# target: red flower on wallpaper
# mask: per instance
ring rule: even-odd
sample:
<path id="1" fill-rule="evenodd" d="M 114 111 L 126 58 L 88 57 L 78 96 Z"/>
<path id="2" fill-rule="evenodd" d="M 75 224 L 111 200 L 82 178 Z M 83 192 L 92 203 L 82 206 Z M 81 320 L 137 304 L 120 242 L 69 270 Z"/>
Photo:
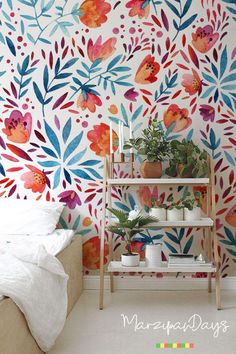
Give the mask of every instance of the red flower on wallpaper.
<path id="1" fill-rule="evenodd" d="M 185 87 L 185 91 L 191 95 L 198 93 L 198 95 L 200 95 L 202 91 L 202 82 L 196 70 L 192 69 L 192 74 L 184 74 L 183 77 L 182 86 Z"/>
<path id="2" fill-rule="evenodd" d="M 79 206 L 81 205 L 81 201 L 77 193 L 73 190 L 67 190 L 69 191 L 65 191 L 59 194 L 58 197 L 60 198 L 59 201 L 63 203 L 66 203 L 67 207 L 69 207 L 71 209 L 75 209 L 75 208 L 78 204 Z"/>
<path id="3" fill-rule="evenodd" d="M 204 186 L 194 186 L 193 188 L 193 192 L 199 192 L 201 193 L 201 197 L 197 199 L 201 204 L 202 205 L 202 209 L 205 214 L 207 213 L 207 188 Z"/>
<path id="4" fill-rule="evenodd" d="M 42 171 L 31 165 L 26 165 L 26 167 L 31 171 L 25 173 L 21 176 L 21 180 L 24 181 L 24 187 L 27 189 L 31 189 L 33 193 L 40 192 L 38 193 L 42 193 L 44 190 L 46 186 L 46 177 L 44 173 Z"/>
<path id="5" fill-rule="evenodd" d="M 137 192 L 139 199 L 140 203 L 144 206 L 151 208 L 151 200 L 153 199 L 158 200 L 158 188 L 156 185 L 151 191 L 150 187 L 146 186 L 142 186 L 144 187 L 140 187 Z M 163 200 L 162 201 L 163 203 Z"/>
<path id="6" fill-rule="evenodd" d="M 99 269 L 100 265 L 100 240 L 98 236 L 96 236 L 91 238 L 83 244 L 83 266 L 91 270 L 95 270 Z M 109 248 L 108 244 L 105 244 L 104 251 L 104 264 L 106 264 L 108 260 Z"/>
<path id="7" fill-rule="evenodd" d="M 204 121 L 209 121 L 213 122 L 215 118 L 215 108 L 209 105 L 203 104 L 201 104 L 199 110 L 200 113 Z"/>
<path id="8" fill-rule="evenodd" d="M 91 28 L 95 28 L 99 27 L 108 20 L 106 15 L 111 11 L 111 5 L 107 2 L 104 0 L 86 0 L 81 4 L 80 8 L 81 16 L 80 14 L 80 19 L 82 23 Z"/>
<path id="9" fill-rule="evenodd" d="M 28 142 L 31 134 L 32 126 L 32 117 L 30 113 L 25 113 L 24 117 L 21 112 L 19 110 L 15 110 L 13 111 L 12 111 L 9 118 L 5 119 L 5 128 L 2 129 L 3 133 L 7 135 L 7 139 L 13 142 L 18 143 L 24 143 Z"/>
<path id="10" fill-rule="evenodd" d="M 127 8 L 130 8 L 129 15 L 130 16 L 132 17 L 137 16 L 141 19 L 142 18 L 146 18 L 149 16 L 150 10 L 150 2 L 145 0 L 130 0 L 126 5 Z"/>
<path id="11" fill-rule="evenodd" d="M 102 41 L 102 36 L 100 35 L 97 40 L 93 43 L 93 39 L 89 39 L 87 47 L 88 56 L 91 62 L 93 62 L 97 60 L 97 59 L 101 59 L 103 61 L 110 57 L 115 51 L 116 50 L 115 45 L 117 41 L 117 39 L 113 37 L 108 39 L 103 44 Z"/>
<path id="12" fill-rule="evenodd" d="M 149 84 L 155 82 L 157 79 L 156 75 L 157 75 L 160 69 L 160 65 L 156 62 L 154 57 L 149 54 L 150 55 L 147 55 L 141 63 L 136 73 L 135 78 L 135 82 L 141 84 Z"/>
<path id="13" fill-rule="evenodd" d="M 165 127 L 167 128 L 174 123 L 175 123 L 174 127 L 172 131 L 175 132 L 179 132 L 183 130 L 188 128 L 191 124 L 192 122 L 191 118 L 188 117 L 189 111 L 185 108 L 181 108 L 177 105 L 176 104 L 172 104 L 164 114 L 164 119 L 163 117 Z"/>
<path id="14" fill-rule="evenodd" d="M 219 38 L 219 34 L 216 32 L 217 33 L 213 33 L 213 28 L 211 25 L 207 25 L 202 28 L 203 27 L 198 27 L 196 32 L 194 33 L 192 33 L 192 43 L 195 48 L 200 52 L 203 53 L 207 53 L 214 45 L 218 39 Z"/>
<path id="15" fill-rule="evenodd" d="M 102 106 L 102 102 L 100 98 L 95 94 L 89 92 L 83 91 L 79 96 L 78 100 L 77 101 L 77 107 L 80 107 L 82 110 L 89 109 L 90 112 L 94 113 L 96 110 L 96 106 Z"/>
<path id="16" fill-rule="evenodd" d="M 131 243 L 131 250 L 132 252 L 140 254 L 140 259 L 143 260 L 145 259 L 145 252 L 144 247 L 145 243 L 139 241 L 135 241 Z M 126 248 L 127 250 L 127 247 Z"/>
<path id="17" fill-rule="evenodd" d="M 236 203 L 227 213 L 225 217 L 226 222 L 232 226 L 232 227 L 236 227 Z"/>
<path id="18" fill-rule="evenodd" d="M 88 132 L 87 137 L 92 143 L 90 146 L 91 150 L 95 152 L 97 156 L 105 156 L 109 154 L 110 152 L 110 128 L 107 124 L 103 123 L 99 124 L 101 125 L 94 125 L 92 130 Z M 113 129 L 112 133 L 113 145 L 113 151 L 116 151 L 118 147 L 117 144 L 118 137 L 115 131 Z"/>

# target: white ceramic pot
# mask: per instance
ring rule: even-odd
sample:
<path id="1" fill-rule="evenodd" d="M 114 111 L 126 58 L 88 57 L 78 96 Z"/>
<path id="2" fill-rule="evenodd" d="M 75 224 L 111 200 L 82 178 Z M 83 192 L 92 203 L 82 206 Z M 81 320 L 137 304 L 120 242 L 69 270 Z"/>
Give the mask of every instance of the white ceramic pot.
<path id="1" fill-rule="evenodd" d="M 132 267 L 139 266 L 140 259 L 140 255 L 137 253 L 132 253 L 132 255 L 125 253 L 127 254 L 122 254 L 121 257 L 121 262 L 122 266 Z"/>
<path id="2" fill-rule="evenodd" d="M 201 218 L 201 208 L 199 207 L 194 207 L 193 210 L 190 210 L 186 208 L 184 208 L 184 220 L 189 221 L 200 220 Z"/>
<path id="3" fill-rule="evenodd" d="M 149 212 L 149 215 L 153 217 L 155 217 L 160 221 L 166 221 L 166 209 L 162 208 L 155 207 L 157 208 L 151 208 Z"/>
<path id="4" fill-rule="evenodd" d="M 162 260 L 161 255 L 162 245 L 160 244 L 147 244 L 145 248 L 145 258 L 146 266 L 149 267 L 160 267 L 161 265 Z"/>
<path id="5" fill-rule="evenodd" d="M 178 209 L 174 208 L 172 209 L 167 209 L 167 220 L 170 221 L 182 221 L 184 220 L 184 216 L 183 209 Z"/>

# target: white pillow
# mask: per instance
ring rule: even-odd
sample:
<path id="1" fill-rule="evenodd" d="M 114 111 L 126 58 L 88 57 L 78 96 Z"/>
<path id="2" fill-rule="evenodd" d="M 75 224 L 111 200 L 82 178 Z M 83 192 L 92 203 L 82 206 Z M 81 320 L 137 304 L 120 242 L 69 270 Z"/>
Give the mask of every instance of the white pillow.
<path id="1" fill-rule="evenodd" d="M 44 235 L 52 233 L 55 229 L 59 220 L 61 214 L 64 207 L 64 204 L 57 202 L 49 202 L 30 200 L 24 200 L 8 198 L 0 198 L 0 234 L 19 234 L 23 235 L 27 234 L 34 235 Z"/>

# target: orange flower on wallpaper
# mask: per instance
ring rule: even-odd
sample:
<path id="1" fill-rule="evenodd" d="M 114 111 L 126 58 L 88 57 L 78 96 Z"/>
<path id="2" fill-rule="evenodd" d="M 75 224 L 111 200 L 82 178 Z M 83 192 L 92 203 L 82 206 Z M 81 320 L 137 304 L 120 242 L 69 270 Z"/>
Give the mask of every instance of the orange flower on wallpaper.
<path id="1" fill-rule="evenodd" d="M 155 82 L 157 79 L 156 75 L 157 75 L 160 69 L 160 65 L 156 62 L 154 57 L 149 54 L 150 55 L 147 55 L 141 63 L 136 73 L 135 78 L 135 82 L 141 84 L 149 84 Z"/>
<path id="2" fill-rule="evenodd" d="M 193 69 L 192 70 L 192 74 L 184 74 L 183 77 L 182 86 L 185 87 L 185 91 L 191 95 L 193 95 L 197 93 L 200 95 L 202 90 L 202 82 L 197 72 Z"/>
<path id="3" fill-rule="evenodd" d="M 104 0 L 85 0 L 80 7 L 80 13 L 81 11 L 80 19 L 83 24 L 91 28 L 95 28 L 99 27 L 108 20 L 106 15 L 111 11 L 111 5 L 107 2 Z"/>
<path id="4" fill-rule="evenodd" d="M 146 18 L 149 16 L 150 10 L 150 2 L 145 0 L 130 0 L 126 5 L 127 8 L 130 8 L 129 15 L 130 16 L 132 17 L 137 16 L 141 19 L 142 18 Z"/>
<path id="5" fill-rule="evenodd" d="M 216 32 L 217 33 L 213 33 L 213 28 L 211 25 L 207 25 L 202 28 L 203 27 L 198 27 L 197 31 L 194 33 L 192 33 L 192 43 L 195 48 L 200 52 L 203 53 L 207 53 L 214 45 L 218 39 L 219 38 L 219 34 Z"/>
<path id="6" fill-rule="evenodd" d="M 27 189 L 31 189 L 33 193 L 40 192 L 38 193 L 42 193 L 44 190 L 46 186 L 46 177 L 44 173 L 42 171 L 31 165 L 26 165 L 26 167 L 31 171 L 25 173 L 21 176 L 21 180 L 24 181 L 24 187 Z"/>
<path id="7" fill-rule="evenodd" d="M 91 62 L 93 62 L 97 60 L 98 59 L 105 60 L 111 56 L 115 51 L 116 50 L 115 45 L 117 41 L 117 39 L 113 37 L 108 39 L 103 44 L 102 41 L 102 36 L 100 35 L 97 40 L 93 43 L 93 39 L 89 39 L 87 47 L 88 56 Z"/>
<path id="8" fill-rule="evenodd" d="M 232 226 L 232 227 L 236 227 L 236 203 L 228 212 L 225 217 L 226 222 Z"/>
<path id="9" fill-rule="evenodd" d="M 5 128 L 2 129 L 3 133 L 7 135 L 7 139 L 13 142 L 18 143 L 24 143 L 28 142 L 31 134 L 32 124 L 32 117 L 30 113 L 25 113 L 24 117 L 21 112 L 19 110 L 15 110 L 13 111 L 12 111 L 9 118 L 5 119 Z"/>
<path id="10" fill-rule="evenodd" d="M 110 152 L 110 128 L 107 124 L 103 123 L 99 124 L 101 125 L 94 125 L 92 130 L 87 133 L 87 138 L 93 143 L 90 146 L 91 150 L 95 152 L 97 156 L 105 156 L 109 154 Z M 113 151 L 116 151 L 118 147 L 117 144 L 118 137 L 115 131 L 113 130 L 112 136 L 113 140 Z"/>
<path id="11" fill-rule="evenodd" d="M 167 128 L 174 123 L 175 123 L 175 125 L 172 131 L 175 132 L 179 132 L 183 130 L 188 128 L 191 124 L 192 122 L 191 118 L 188 117 L 189 111 L 185 108 L 181 108 L 177 105 L 176 104 L 172 104 L 164 114 L 164 118 L 163 119 L 165 127 Z"/>
<path id="12" fill-rule="evenodd" d="M 194 186 L 193 188 L 193 192 L 199 192 L 201 193 L 201 197 L 197 200 L 201 203 L 203 212 L 206 214 L 207 212 L 207 188 L 203 186 Z"/>
<path id="13" fill-rule="evenodd" d="M 102 106 L 102 102 L 100 98 L 95 94 L 88 92 L 83 91 L 79 96 L 78 100 L 77 101 L 77 107 L 80 107 L 82 110 L 89 109 L 90 112 L 94 113 L 96 110 L 96 106 Z"/>
<path id="14" fill-rule="evenodd" d="M 164 200 L 164 194 L 163 194 L 159 196 L 158 193 L 158 188 L 156 185 L 151 191 L 150 187 L 146 186 L 142 187 L 140 187 L 137 192 L 139 200 L 142 206 L 146 206 L 150 208 L 151 208 L 151 199 L 160 200 L 160 202 L 163 202 Z"/>
<path id="15" fill-rule="evenodd" d="M 83 244 L 83 265 L 88 269 L 92 270 L 96 270 L 100 268 L 100 240 L 98 236 L 96 236 L 91 238 Z M 105 244 L 104 251 L 104 264 L 106 264 L 108 260 L 109 248 L 108 244 Z"/>

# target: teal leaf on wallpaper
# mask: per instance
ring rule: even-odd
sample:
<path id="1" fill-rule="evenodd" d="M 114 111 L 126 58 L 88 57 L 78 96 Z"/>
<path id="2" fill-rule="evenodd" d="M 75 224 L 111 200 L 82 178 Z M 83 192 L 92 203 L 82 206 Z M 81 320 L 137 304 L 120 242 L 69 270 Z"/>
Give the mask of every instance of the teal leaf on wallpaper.
<path id="1" fill-rule="evenodd" d="M 55 149 L 58 154 L 58 157 L 61 157 L 61 151 L 59 141 L 57 137 L 57 136 L 53 130 L 48 124 L 46 121 L 44 121 L 45 129 L 47 135 L 52 145 Z"/>
<path id="2" fill-rule="evenodd" d="M 195 14 L 193 15 L 185 21 L 179 26 L 179 30 L 181 30 L 181 31 L 185 29 L 191 25 L 193 23 L 197 16 L 197 14 Z"/>
<path id="3" fill-rule="evenodd" d="M 40 162 L 41 161 L 37 162 L 40 163 L 38 164 L 44 167 L 54 167 L 60 165 L 60 163 L 56 161 L 48 161 Z"/>
<path id="4" fill-rule="evenodd" d="M 80 166 L 94 166 L 100 163 L 100 161 L 98 160 L 88 160 L 80 164 Z"/>
<path id="5" fill-rule="evenodd" d="M 84 156 L 86 154 L 87 148 L 84 149 L 71 158 L 67 163 L 68 167 L 69 166 L 73 165 L 79 162 Z"/>
<path id="6" fill-rule="evenodd" d="M 38 100 L 41 104 L 44 104 L 44 99 L 42 94 L 36 82 L 33 82 L 33 86 L 35 94 Z"/>
<path id="7" fill-rule="evenodd" d="M 182 15 L 182 16 L 186 16 L 185 15 L 189 10 L 192 4 L 192 0 L 187 0 L 183 8 Z M 178 2 L 180 2 L 179 0 Z"/>
<path id="8" fill-rule="evenodd" d="M 57 158 L 57 156 L 53 150 L 47 147 L 43 146 L 40 147 L 45 151 L 45 153 L 52 157 Z"/>
<path id="9" fill-rule="evenodd" d="M 10 38 L 6 36 L 6 42 L 8 46 L 8 47 L 13 55 L 16 56 L 16 51 L 15 46 L 14 44 Z"/>
<path id="10" fill-rule="evenodd" d="M 5 176 L 5 171 L 3 166 L 0 162 L 0 174 L 4 176 Z"/>
<path id="11" fill-rule="evenodd" d="M 220 77 L 221 79 L 224 74 L 227 66 L 227 54 L 226 45 L 222 53 L 220 61 Z"/>
<path id="12" fill-rule="evenodd" d="M 41 9 L 42 13 L 44 13 L 50 10 L 54 4 L 55 2 L 55 0 L 49 0 L 46 5 L 44 0 L 43 2 L 42 0 L 41 5 Z"/>
<path id="13" fill-rule="evenodd" d="M 94 181 L 94 177 L 93 179 L 88 173 L 83 170 L 79 169 L 74 169 L 70 171 L 75 174 L 78 177 L 86 180 L 90 180 Z"/>
<path id="14" fill-rule="evenodd" d="M 166 0 L 165 1 L 168 6 L 176 16 L 180 17 L 181 15 L 178 10 L 170 1 Z"/>
<path id="15" fill-rule="evenodd" d="M 66 181 L 70 184 L 72 184 L 72 180 L 70 175 L 68 171 L 64 168 L 63 169 L 64 174 Z"/>
<path id="16" fill-rule="evenodd" d="M 97 179 L 102 179 L 102 177 L 98 172 L 97 173 L 95 169 L 89 167 L 85 167 L 85 169 Z"/>
<path id="17" fill-rule="evenodd" d="M 208 88 L 207 89 L 201 97 L 202 98 L 207 98 L 214 89 L 216 87 L 212 86 Z"/>
<path id="18" fill-rule="evenodd" d="M 229 97 L 230 96 L 225 95 L 222 91 L 221 96 L 222 94 L 222 98 L 225 104 L 233 111 L 233 108 L 232 103 Z"/>
<path id="19" fill-rule="evenodd" d="M 189 251 L 192 245 L 193 241 L 193 234 L 188 240 L 185 245 L 183 251 L 184 254 L 188 254 Z"/>
<path id="20" fill-rule="evenodd" d="M 140 106 L 136 109 L 132 115 L 131 120 L 133 122 L 138 118 L 142 111 L 143 107 L 143 105 Z"/>
<path id="21" fill-rule="evenodd" d="M 12 0 L 7 0 L 7 3 L 10 9 L 12 10 L 13 8 Z"/>
<path id="22" fill-rule="evenodd" d="M 175 236 L 172 234 L 168 232 L 165 232 L 169 239 L 173 242 L 179 245 L 179 239 Z"/>
<path id="23" fill-rule="evenodd" d="M 164 242 L 164 243 L 169 250 L 173 253 L 178 253 L 178 252 L 169 242 L 165 241 Z"/>
<path id="24" fill-rule="evenodd" d="M 64 153 L 63 157 L 63 161 L 67 161 L 66 160 L 78 147 L 81 141 L 83 134 L 83 132 L 82 132 L 72 140 L 67 147 Z"/>
<path id="25" fill-rule="evenodd" d="M 66 123 L 63 129 L 62 134 L 63 139 L 64 143 L 66 143 L 70 135 L 72 126 L 71 123 L 71 118 L 69 118 Z"/>
<path id="26" fill-rule="evenodd" d="M 236 166 L 236 163 L 234 158 L 226 151 L 224 151 L 225 156 L 227 160 L 232 166 Z"/>
<path id="27" fill-rule="evenodd" d="M 192 140 L 193 135 L 194 131 L 192 128 L 188 133 L 186 139 L 188 141 Z"/>
<path id="28" fill-rule="evenodd" d="M 211 83 L 214 83 L 215 85 L 216 81 L 213 77 L 212 77 L 209 75 L 203 72 L 202 75 L 204 79 Z"/>
<path id="29" fill-rule="evenodd" d="M 131 209 L 123 203 L 116 201 L 113 203 L 117 206 L 116 207 L 127 213 L 129 213 Z"/>
<path id="30" fill-rule="evenodd" d="M 107 72 L 108 72 L 121 60 L 122 56 L 123 55 L 119 55 L 117 56 L 108 64 L 107 68 Z"/>
<path id="31" fill-rule="evenodd" d="M 53 189 L 56 189 L 58 186 L 60 182 L 61 168 L 60 166 L 56 171 L 54 175 Z"/>
<path id="32" fill-rule="evenodd" d="M 232 81 L 236 81 L 236 72 L 235 74 L 231 74 L 225 77 L 221 82 L 221 84 L 226 83 Z"/>

